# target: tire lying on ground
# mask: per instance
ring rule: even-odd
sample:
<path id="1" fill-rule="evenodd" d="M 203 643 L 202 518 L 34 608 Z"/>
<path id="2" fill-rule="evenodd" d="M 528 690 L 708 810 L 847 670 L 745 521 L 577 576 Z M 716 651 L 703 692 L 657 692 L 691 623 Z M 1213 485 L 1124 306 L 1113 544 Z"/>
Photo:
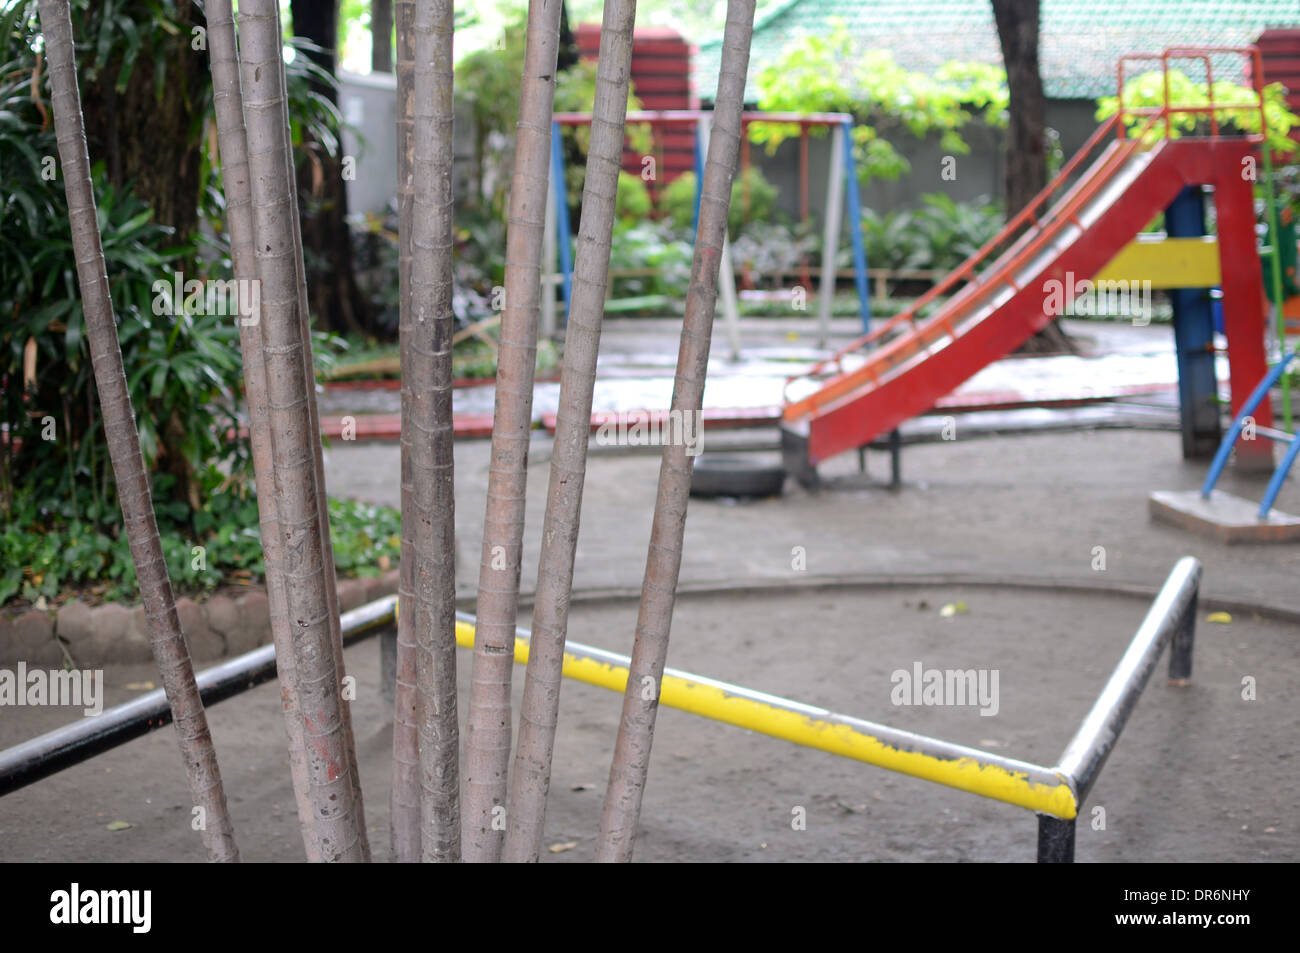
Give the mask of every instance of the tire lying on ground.
<path id="1" fill-rule="evenodd" d="M 702 454 L 695 460 L 690 495 L 701 497 L 763 497 L 781 494 L 786 474 L 782 464 L 769 458 L 728 454 Z"/>

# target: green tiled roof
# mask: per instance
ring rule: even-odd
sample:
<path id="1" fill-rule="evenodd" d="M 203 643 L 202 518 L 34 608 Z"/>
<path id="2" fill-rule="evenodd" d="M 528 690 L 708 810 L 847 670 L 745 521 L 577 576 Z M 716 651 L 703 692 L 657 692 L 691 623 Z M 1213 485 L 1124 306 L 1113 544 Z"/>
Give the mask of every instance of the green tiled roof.
<path id="1" fill-rule="evenodd" d="M 1048 98 L 1093 98 L 1114 93 L 1116 62 L 1121 55 L 1133 52 L 1159 52 L 1170 46 L 1241 46 L 1253 43 L 1269 27 L 1300 27 L 1300 0 L 1041 0 L 1040 68 Z M 775 5 L 765 4 L 755 26 L 746 98 L 757 99 L 755 76 L 802 36 L 829 34 L 831 18 L 842 18 L 859 49 L 890 49 L 901 66 L 928 73 L 948 60 L 972 60 L 1001 65 L 1001 54 L 989 0 L 786 0 Z M 702 43 L 692 65 L 696 95 L 711 101 L 716 90 L 721 38 Z"/>

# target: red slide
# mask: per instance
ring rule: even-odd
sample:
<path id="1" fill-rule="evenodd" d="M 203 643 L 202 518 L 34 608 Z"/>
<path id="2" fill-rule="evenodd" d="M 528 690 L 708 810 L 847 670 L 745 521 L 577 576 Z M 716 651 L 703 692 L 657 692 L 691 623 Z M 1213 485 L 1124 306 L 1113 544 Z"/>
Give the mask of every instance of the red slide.
<path id="1" fill-rule="evenodd" d="M 809 486 L 816 482 L 815 465 L 838 454 L 861 447 L 910 418 L 932 409 L 936 402 L 992 362 L 1011 353 L 1058 314 L 1063 294 L 1072 298 L 1075 284 L 1096 274 L 1188 185 L 1214 185 L 1223 272 L 1225 317 L 1234 382 L 1258 380 L 1265 371 L 1263 300 L 1255 242 L 1251 184 L 1241 172 L 1256 150 L 1256 137 L 1160 139 L 1153 146 L 1138 139 L 1113 139 L 1115 119 L 1102 126 L 1042 194 L 997 237 L 911 307 L 800 376 L 787 380 L 782 436 L 787 471 Z M 1044 215 L 1042 209 L 1107 138 L 1101 154 Z M 994 249 L 1023 227 L 1025 233 L 1007 250 L 986 264 Z M 925 318 L 919 312 L 946 294 L 952 295 Z M 1233 408 L 1251 387 L 1233 388 Z"/>

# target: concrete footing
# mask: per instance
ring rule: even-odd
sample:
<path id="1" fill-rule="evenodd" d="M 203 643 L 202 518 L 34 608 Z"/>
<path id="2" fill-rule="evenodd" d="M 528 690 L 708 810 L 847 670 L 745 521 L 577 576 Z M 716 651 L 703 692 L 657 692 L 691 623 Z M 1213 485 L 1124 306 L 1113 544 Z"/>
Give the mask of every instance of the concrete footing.
<path id="1" fill-rule="evenodd" d="M 1152 518 L 1225 543 L 1271 543 L 1300 541 L 1300 518 L 1274 509 L 1262 520 L 1257 515 L 1259 503 L 1217 490 L 1213 491 L 1208 499 L 1201 496 L 1200 491 L 1156 491 L 1149 495 L 1149 510 Z"/>

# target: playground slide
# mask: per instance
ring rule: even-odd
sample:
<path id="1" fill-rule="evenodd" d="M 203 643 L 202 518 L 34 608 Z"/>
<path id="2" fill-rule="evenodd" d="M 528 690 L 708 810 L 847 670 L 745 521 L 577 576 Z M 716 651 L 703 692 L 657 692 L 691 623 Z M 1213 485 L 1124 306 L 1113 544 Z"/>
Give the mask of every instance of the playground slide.
<path id="1" fill-rule="evenodd" d="M 1063 295 L 1071 295 L 1078 282 L 1095 276 L 1142 228 L 1167 207 L 1185 185 L 1225 182 L 1226 170 L 1239 170 L 1251 147 L 1244 140 L 1187 138 L 1161 141 L 1148 149 L 1133 140 L 1114 140 L 1046 214 L 1036 218 L 1013 245 L 982 269 L 984 248 L 951 276 L 969 280 L 928 318 L 905 312 L 802 376 L 789 380 L 782 428 L 787 470 L 806 484 L 816 483 L 815 465 L 840 453 L 861 447 L 910 418 L 930 410 L 936 402 L 992 362 L 1012 352 L 1052 319 Z M 1248 190 L 1223 190 L 1218 197 L 1221 229 L 1226 201 L 1244 205 L 1235 211 L 1252 217 Z"/>

